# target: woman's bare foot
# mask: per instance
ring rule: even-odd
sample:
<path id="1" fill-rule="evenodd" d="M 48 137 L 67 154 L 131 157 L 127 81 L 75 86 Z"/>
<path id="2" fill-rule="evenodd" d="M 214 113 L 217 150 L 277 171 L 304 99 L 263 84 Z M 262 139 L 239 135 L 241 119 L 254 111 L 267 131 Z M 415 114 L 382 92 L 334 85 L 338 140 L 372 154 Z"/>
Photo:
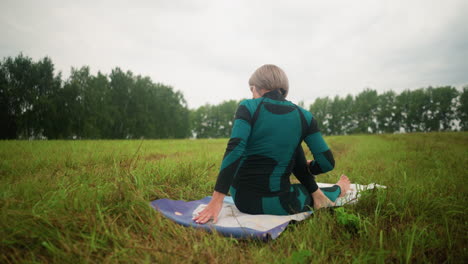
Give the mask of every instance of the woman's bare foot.
<path id="1" fill-rule="evenodd" d="M 340 197 L 341 197 L 345 196 L 347 192 L 350 188 L 350 185 L 351 183 L 349 179 L 345 174 L 341 175 L 340 180 L 335 184 L 339 186 L 340 186 L 341 192 L 339 196 Z"/>
<path id="2" fill-rule="evenodd" d="M 335 203 L 333 202 L 327 197 L 325 195 L 319 188 L 318 190 L 313 193 L 312 194 L 314 210 L 315 209 L 317 210 L 323 207 L 326 207 L 335 206 Z"/>

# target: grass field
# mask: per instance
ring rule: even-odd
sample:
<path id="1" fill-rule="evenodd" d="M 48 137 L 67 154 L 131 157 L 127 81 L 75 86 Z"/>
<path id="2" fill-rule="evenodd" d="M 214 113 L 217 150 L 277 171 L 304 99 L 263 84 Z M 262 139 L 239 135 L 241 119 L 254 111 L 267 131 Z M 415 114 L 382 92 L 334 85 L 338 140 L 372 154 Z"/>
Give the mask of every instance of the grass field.
<path id="1" fill-rule="evenodd" d="M 180 226 L 163 217 L 149 206 L 149 201 L 161 198 L 195 200 L 211 194 L 227 141 L 226 139 L 205 140 L 81 141 L 0 141 L 0 204 L 1 212 L 0 235 L 1 263 L 29 262 L 79 263 L 84 262 L 105 263 L 109 262 L 164 263 L 182 262 L 211 263 L 261 262 L 270 263 L 445 263 L 461 263 L 467 261 L 468 227 L 467 206 L 468 132 L 396 135 L 371 135 L 326 137 L 338 164 L 332 172 L 318 177 L 319 182 L 335 182 L 342 173 L 347 174 L 353 182 L 366 184 L 374 182 L 388 186 L 387 190 L 368 192 L 358 204 L 344 207 L 346 212 L 358 217 L 359 221 L 352 226 L 341 224 L 330 210 L 317 211 L 314 217 L 289 227 L 277 240 L 268 242 L 240 241 Z"/>

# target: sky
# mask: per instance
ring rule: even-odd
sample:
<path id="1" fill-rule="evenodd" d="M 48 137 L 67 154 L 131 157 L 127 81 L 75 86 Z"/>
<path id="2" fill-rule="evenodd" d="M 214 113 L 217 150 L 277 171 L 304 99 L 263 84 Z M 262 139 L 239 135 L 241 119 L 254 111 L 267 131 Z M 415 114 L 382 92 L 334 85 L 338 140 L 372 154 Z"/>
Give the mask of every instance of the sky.
<path id="1" fill-rule="evenodd" d="M 300 101 L 310 104 L 318 97 L 355 95 L 367 88 L 375 89 L 380 93 L 391 90 L 398 92 L 430 86 L 451 85 L 460 88 L 468 84 L 468 0 L 385 1 L 366 0 L 354 1 L 313 0 L 303 1 L 246 0 L 225 1 L 215 0 L 97 1 L 41 1 L 1 0 L 0 5 L 0 58 L 17 56 L 20 52 L 36 60 L 49 56 L 65 80 L 69 76 L 71 67 L 90 66 L 93 73 L 100 71 L 108 75 L 115 66 L 143 76 L 149 76 L 153 81 L 169 85 L 182 92 L 190 108 L 196 108 L 206 103 L 217 104 L 225 100 L 251 98 L 248 81 L 254 70 L 265 64 L 275 64 L 282 68 L 289 78 L 290 88 L 288 99 L 296 103 Z"/>

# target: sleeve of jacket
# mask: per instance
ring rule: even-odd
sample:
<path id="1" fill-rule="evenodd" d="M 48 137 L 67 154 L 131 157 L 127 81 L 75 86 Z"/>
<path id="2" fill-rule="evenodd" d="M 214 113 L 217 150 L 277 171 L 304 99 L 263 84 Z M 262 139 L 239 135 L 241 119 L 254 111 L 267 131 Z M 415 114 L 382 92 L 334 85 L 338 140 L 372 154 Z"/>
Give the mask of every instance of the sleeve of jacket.
<path id="1" fill-rule="evenodd" d="M 215 186 L 215 191 L 227 194 L 234 178 L 245 150 L 246 146 L 251 130 L 251 122 L 252 116 L 251 112 L 248 108 L 247 99 L 246 101 L 241 102 L 236 111 L 235 117 L 231 134 L 231 136 L 227 145 Z"/>
<path id="2" fill-rule="evenodd" d="M 335 166 L 335 161 L 332 153 L 322 136 L 322 135 L 318 127 L 317 122 L 313 116 L 309 112 L 308 114 L 310 119 L 304 140 L 309 148 L 314 158 L 309 167 L 310 172 L 315 175 L 327 172 L 332 170 Z"/>

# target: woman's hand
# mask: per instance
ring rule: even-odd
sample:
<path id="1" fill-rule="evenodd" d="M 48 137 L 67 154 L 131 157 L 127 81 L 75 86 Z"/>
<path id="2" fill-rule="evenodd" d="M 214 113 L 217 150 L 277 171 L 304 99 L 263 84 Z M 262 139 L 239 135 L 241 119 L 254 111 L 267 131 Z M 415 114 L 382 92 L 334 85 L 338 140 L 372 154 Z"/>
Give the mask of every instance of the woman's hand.
<path id="1" fill-rule="evenodd" d="M 310 165 L 312 161 L 313 160 L 307 160 L 307 166 L 310 167 Z"/>
<path id="2" fill-rule="evenodd" d="M 214 192 L 211 200 L 208 204 L 204 210 L 203 210 L 195 217 L 193 219 L 196 223 L 203 224 L 207 222 L 211 219 L 213 219 L 213 223 L 217 223 L 219 213 L 220 213 L 225 195 L 225 194 L 215 191 Z"/>

